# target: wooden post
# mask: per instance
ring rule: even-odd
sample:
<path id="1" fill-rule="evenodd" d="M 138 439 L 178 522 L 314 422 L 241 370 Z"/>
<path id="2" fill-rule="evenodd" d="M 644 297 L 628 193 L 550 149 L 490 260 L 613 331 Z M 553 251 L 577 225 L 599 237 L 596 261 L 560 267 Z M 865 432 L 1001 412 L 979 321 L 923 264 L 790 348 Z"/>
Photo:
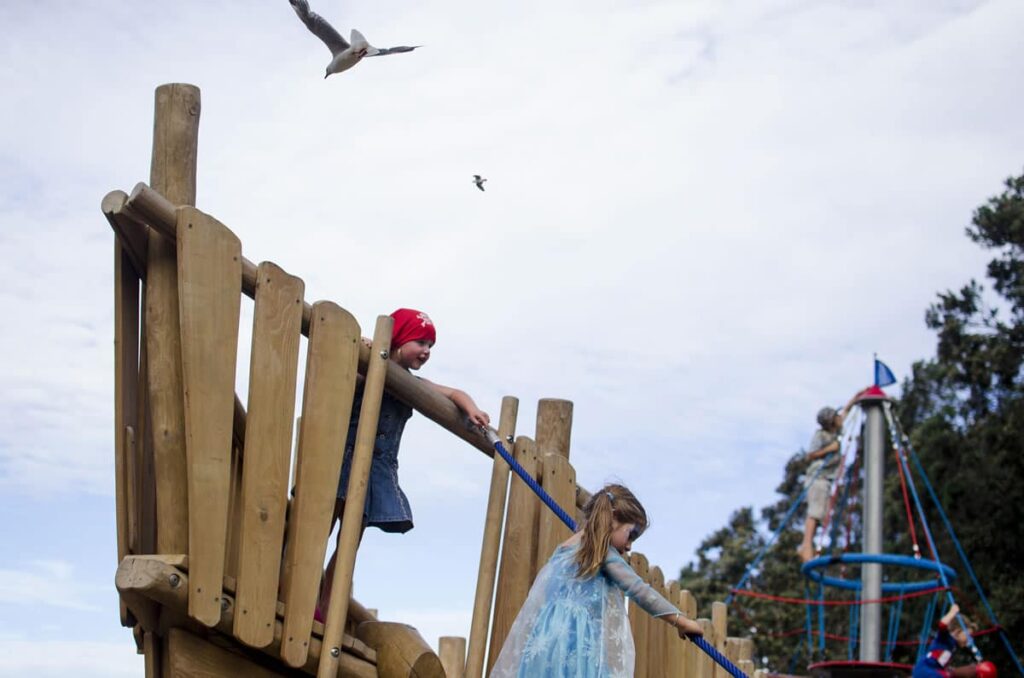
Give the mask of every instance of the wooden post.
<path id="1" fill-rule="evenodd" d="M 447 636 L 439 638 L 439 656 L 447 678 L 464 678 L 464 668 L 466 661 L 466 638 Z"/>
<path id="2" fill-rule="evenodd" d="M 146 305 L 144 309 L 148 334 L 148 400 L 151 407 L 154 473 L 159 480 L 156 489 L 156 549 L 158 553 L 184 553 L 188 551 L 187 481 L 185 435 L 184 392 L 182 372 L 176 250 L 174 241 L 152 231 L 148 241 Z M 198 87 L 182 84 L 170 84 L 158 87 L 155 94 L 155 115 L 150 183 L 174 205 L 195 205 L 200 93 Z"/>
<path id="3" fill-rule="evenodd" d="M 571 515 L 575 501 L 576 478 L 574 469 L 565 457 L 554 453 L 543 455 L 542 486 L 561 508 Z M 538 533 L 537 556 L 533 570 L 534 576 L 547 561 L 558 546 L 572 535 L 572 532 L 553 511 L 537 498 L 539 528 Z"/>
<path id="4" fill-rule="evenodd" d="M 467 678 L 482 678 L 486 649 L 488 625 L 490 618 L 500 543 L 503 514 L 505 510 L 509 478 L 509 466 L 498 453 L 493 456 L 492 471 L 478 574 L 465 671 Z M 504 445 L 514 435 L 518 409 L 518 399 L 507 395 L 502 400 L 498 431 L 498 435 Z"/>
<path id="5" fill-rule="evenodd" d="M 647 678 L 658 675 L 650 673 L 648 639 L 650 624 L 650 615 L 630 601 L 628 615 L 633 636 L 636 653 L 635 678 Z M 629 563 L 638 576 L 646 582 L 649 580 L 649 563 L 643 554 L 635 552 L 630 555 Z"/>
<path id="6" fill-rule="evenodd" d="M 714 630 L 714 646 L 720 653 L 724 654 L 727 634 L 727 607 L 725 603 L 718 601 L 712 602 L 712 623 Z M 714 678 L 728 678 L 728 673 L 716 663 L 714 663 Z"/>
<path id="7" fill-rule="evenodd" d="M 234 633 L 243 643 L 262 648 L 272 642 L 287 502 L 289 463 L 292 438 L 304 283 L 299 278 L 289 275 L 272 263 L 264 262 L 259 268 L 253 326 L 249 385 L 247 429 L 244 451 L 240 533 L 241 551 L 239 562 Z"/>
<path id="8" fill-rule="evenodd" d="M 537 533 L 535 529 L 539 504 L 532 490 L 520 478 L 512 478 L 510 487 L 494 614 L 487 663 L 489 673 L 497 659 L 512 624 L 529 591 L 532 581 L 532 568 L 535 561 Z M 538 464 L 536 444 L 524 435 L 516 440 L 514 458 L 527 472 L 535 476 Z"/>
<path id="9" fill-rule="evenodd" d="M 536 431 L 536 440 L 540 456 L 551 453 L 569 459 L 572 420 L 573 412 L 573 403 L 569 400 L 545 398 L 538 401 Z"/>
<path id="10" fill-rule="evenodd" d="M 212 627 L 220 620 L 221 591 L 225 560 L 233 428 L 235 372 L 240 310 L 241 244 L 235 234 L 211 217 L 191 207 L 181 207 L 178 212 L 179 297 L 181 325 L 181 361 L 185 397 L 186 451 L 188 459 L 188 545 L 190 576 L 189 615 Z"/>
<path id="11" fill-rule="evenodd" d="M 324 646 L 328 650 L 321 653 L 317 678 L 334 678 L 339 671 L 335 651 L 339 652 L 352 589 L 352 582 L 358 545 L 361 537 L 366 495 L 374 446 L 377 436 L 378 422 L 392 334 L 393 318 L 382 315 L 377 318 L 359 418 L 337 553 L 324 635 Z"/>

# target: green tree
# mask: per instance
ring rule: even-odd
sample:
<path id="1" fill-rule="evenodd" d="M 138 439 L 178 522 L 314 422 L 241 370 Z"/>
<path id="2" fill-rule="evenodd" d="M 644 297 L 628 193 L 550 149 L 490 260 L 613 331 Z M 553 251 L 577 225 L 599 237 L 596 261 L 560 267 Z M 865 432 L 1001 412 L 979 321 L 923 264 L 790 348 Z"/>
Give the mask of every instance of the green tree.
<path id="1" fill-rule="evenodd" d="M 943 291 L 925 313 L 925 323 L 938 336 L 935 357 L 914 363 L 895 410 L 983 586 L 997 616 L 1018 652 L 1024 635 L 1024 581 L 1018 565 L 1024 561 L 1024 544 L 1019 537 L 1024 504 L 1024 214 L 1024 175 L 1006 180 L 1005 191 L 977 209 L 966 234 L 975 243 L 995 253 L 985 272 L 993 292 L 972 279 L 958 291 Z M 681 568 L 680 584 L 695 593 L 706 617 L 712 600 L 724 600 L 800 492 L 804 466 L 799 452 L 788 461 L 775 504 L 763 508 L 757 521 L 752 506 L 735 511 L 728 524 L 705 539 L 697 550 L 697 560 Z M 806 608 L 737 596 L 730 609 L 732 633 L 751 633 L 771 669 L 787 672 L 800 636 L 785 635 L 805 625 Z M 796 552 L 803 516 L 799 509 L 749 581 L 751 590 L 797 598 L 805 597 L 805 584 Z M 915 532 L 923 557 L 932 558 L 919 518 L 914 514 L 914 531 L 907 517 L 904 492 L 894 457 L 887 454 L 884 520 L 887 552 L 911 554 Z M 916 470 L 912 469 L 940 559 L 958 571 L 956 599 L 984 628 L 991 625 Z M 927 598 L 918 598 L 903 604 L 899 637 L 910 640 L 919 635 Z M 985 656 L 1008 670 L 1011 660 L 994 633 L 976 639 Z M 830 607 L 826 613 L 826 628 L 835 635 L 846 635 L 850 626 L 847 607 Z M 857 496 L 853 493 L 847 515 L 853 528 L 852 544 L 841 534 L 837 546 L 857 551 Z M 917 646 L 894 646 L 893 661 L 914 662 Z M 834 638 L 826 643 L 830 658 L 846 658 L 847 644 Z M 804 647 L 796 670 L 801 672 L 808 661 L 822 658 Z M 914 573 L 886 572 L 891 579 L 912 578 Z M 843 600 L 843 592 L 828 592 L 829 599 Z M 882 626 L 894 608 L 889 606 Z"/>

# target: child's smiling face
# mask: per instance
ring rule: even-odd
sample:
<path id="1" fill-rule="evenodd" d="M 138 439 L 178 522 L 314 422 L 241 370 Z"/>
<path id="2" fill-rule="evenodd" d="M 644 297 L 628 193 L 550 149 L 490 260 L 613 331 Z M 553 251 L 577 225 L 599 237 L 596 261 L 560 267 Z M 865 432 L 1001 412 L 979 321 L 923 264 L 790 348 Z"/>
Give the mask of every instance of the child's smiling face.
<path id="1" fill-rule="evenodd" d="M 420 369 L 429 359 L 433 342 L 426 340 L 412 340 L 399 347 L 395 351 L 394 356 L 395 362 L 405 369 L 414 370 Z"/>

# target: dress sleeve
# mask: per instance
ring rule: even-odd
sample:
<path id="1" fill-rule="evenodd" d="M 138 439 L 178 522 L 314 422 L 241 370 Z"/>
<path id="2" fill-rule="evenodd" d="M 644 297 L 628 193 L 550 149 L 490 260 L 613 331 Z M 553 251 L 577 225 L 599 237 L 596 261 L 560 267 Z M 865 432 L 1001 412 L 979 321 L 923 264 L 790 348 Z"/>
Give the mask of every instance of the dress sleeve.
<path id="1" fill-rule="evenodd" d="M 643 581 L 618 553 L 614 548 L 610 548 L 602 566 L 603 572 L 614 584 L 618 588 L 635 603 L 651 615 L 656 617 L 677 614 L 681 612 L 650 586 Z"/>

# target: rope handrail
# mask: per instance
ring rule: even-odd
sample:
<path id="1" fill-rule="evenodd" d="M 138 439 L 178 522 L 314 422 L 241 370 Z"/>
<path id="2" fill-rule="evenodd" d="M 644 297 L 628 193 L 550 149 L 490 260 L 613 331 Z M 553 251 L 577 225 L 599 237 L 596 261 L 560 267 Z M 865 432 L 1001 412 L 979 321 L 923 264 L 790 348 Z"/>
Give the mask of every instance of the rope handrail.
<path id="1" fill-rule="evenodd" d="M 505 448 L 497 434 L 491 428 L 484 428 L 484 432 L 489 442 L 493 445 L 495 450 L 506 462 L 512 471 L 516 473 L 557 517 L 574 532 L 578 529 L 576 523 L 539 484 L 512 456 Z M 731 675 L 735 678 L 750 678 L 734 664 L 701 636 L 691 636 L 686 637 L 696 645 Z"/>

